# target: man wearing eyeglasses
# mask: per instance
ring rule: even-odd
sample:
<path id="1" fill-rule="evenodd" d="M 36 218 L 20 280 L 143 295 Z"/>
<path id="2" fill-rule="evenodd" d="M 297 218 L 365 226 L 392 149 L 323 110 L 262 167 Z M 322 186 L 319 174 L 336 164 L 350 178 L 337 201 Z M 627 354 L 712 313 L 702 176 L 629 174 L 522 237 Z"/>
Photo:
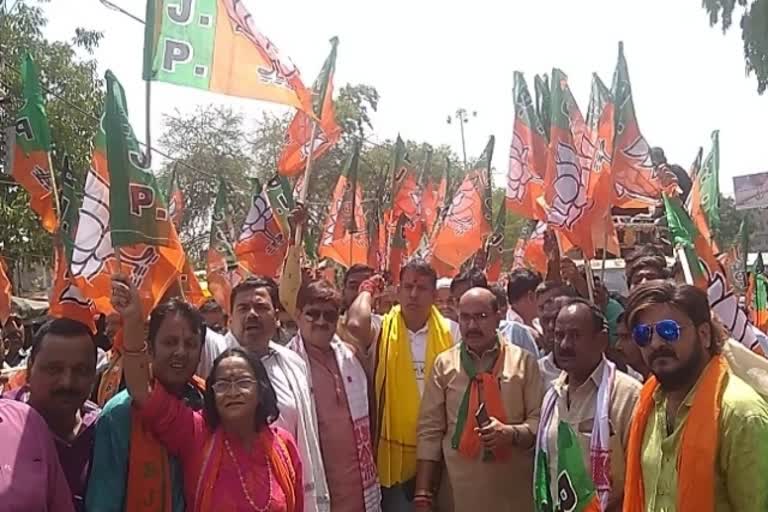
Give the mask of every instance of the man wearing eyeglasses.
<path id="1" fill-rule="evenodd" d="M 317 421 L 320 446 L 330 497 L 330 508 L 335 512 L 371 512 L 380 510 L 381 496 L 373 454 L 369 401 L 370 387 L 366 370 L 354 347 L 342 341 L 335 333 L 342 304 L 341 294 L 328 281 L 316 280 L 305 283 L 299 290 L 296 301 L 296 320 L 299 330 L 288 346 L 303 358 L 309 370 L 308 375 L 310 390 Z"/>
<path id="2" fill-rule="evenodd" d="M 484 288 L 472 288 L 460 298 L 458 316 L 462 342 L 439 354 L 426 380 L 420 411 L 417 435 L 417 468 L 414 503 L 415 510 L 431 510 L 439 481 L 440 462 L 445 462 L 451 485 L 454 509 L 458 511 L 532 511 L 531 488 L 533 469 L 532 449 L 539 420 L 539 407 L 543 387 L 535 357 L 528 352 L 500 338 L 498 327 L 504 315 L 493 292 Z"/>
<path id="3" fill-rule="evenodd" d="M 632 337 L 653 374 L 644 385 L 634 414 L 628 446 L 624 510 L 630 512 L 671 510 L 686 511 L 727 511 L 754 512 L 768 510 L 768 489 L 764 482 L 768 469 L 768 405 L 752 388 L 733 373 L 721 351 L 728 338 L 718 321 L 714 323 L 705 292 L 692 286 L 665 281 L 651 281 L 635 288 L 629 298 L 626 314 Z"/>
<path id="4" fill-rule="evenodd" d="M 600 307 L 578 297 L 558 299 L 560 308 L 554 320 L 553 345 L 554 359 L 563 371 L 553 382 L 542 403 L 540 428 L 537 435 L 535 496 L 538 510 L 575 510 L 574 503 L 580 503 L 590 491 L 599 502 L 601 511 L 621 512 L 624 479 L 625 455 L 632 414 L 641 386 L 639 382 L 620 371 L 603 355 L 609 344 L 608 325 Z M 577 442 L 576 457 L 571 457 L 565 448 L 574 438 Z M 579 473 L 585 478 L 588 485 L 580 484 Z"/>

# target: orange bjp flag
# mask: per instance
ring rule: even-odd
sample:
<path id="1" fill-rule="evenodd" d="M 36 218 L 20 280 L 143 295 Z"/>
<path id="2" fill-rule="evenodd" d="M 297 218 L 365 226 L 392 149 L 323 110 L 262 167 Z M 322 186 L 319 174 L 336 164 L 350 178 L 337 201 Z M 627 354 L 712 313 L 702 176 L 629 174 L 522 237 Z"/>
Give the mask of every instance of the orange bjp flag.
<path id="1" fill-rule="evenodd" d="M 1 256 L 0 258 L 0 326 L 5 324 L 11 314 L 12 308 L 12 288 L 11 283 L 6 273 L 6 265 Z"/>

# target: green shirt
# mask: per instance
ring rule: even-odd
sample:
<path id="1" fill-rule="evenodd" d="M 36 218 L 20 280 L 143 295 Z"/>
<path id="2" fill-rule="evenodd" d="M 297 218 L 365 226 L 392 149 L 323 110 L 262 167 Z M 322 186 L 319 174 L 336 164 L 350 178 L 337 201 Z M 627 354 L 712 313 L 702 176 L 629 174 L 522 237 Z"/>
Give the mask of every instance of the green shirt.
<path id="1" fill-rule="evenodd" d="M 715 473 L 715 512 L 768 512 L 768 487 L 765 483 L 768 472 L 768 405 L 750 386 L 729 371 L 722 397 L 719 434 Z M 649 417 L 644 437 L 641 462 L 647 512 L 674 512 L 676 508 L 677 459 L 680 438 L 697 388 L 698 382 L 682 403 L 676 415 L 675 429 L 671 436 L 666 435 L 666 396 L 659 387 L 654 396 L 655 406 Z"/>
<path id="2" fill-rule="evenodd" d="M 608 330 L 610 346 L 615 346 L 618 340 L 617 329 L 617 322 L 619 317 L 624 311 L 624 307 L 617 301 L 609 297 L 603 312 L 606 318 Z"/>

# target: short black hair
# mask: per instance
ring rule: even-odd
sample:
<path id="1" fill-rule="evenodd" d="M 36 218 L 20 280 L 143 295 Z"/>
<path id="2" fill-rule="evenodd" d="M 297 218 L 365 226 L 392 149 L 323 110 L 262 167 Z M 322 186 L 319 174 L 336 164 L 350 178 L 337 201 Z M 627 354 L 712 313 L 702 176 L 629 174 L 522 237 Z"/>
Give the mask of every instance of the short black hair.
<path id="1" fill-rule="evenodd" d="M 93 348 L 94 364 L 96 363 L 97 357 L 97 348 L 93 334 L 88 326 L 78 321 L 68 318 L 55 318 L 45 322 L 43 325 L 38 328 L 33 337 L 30 356 L 30 368 L 42 348 L 44 338 L 49 334 L 68 337 L 83 336 L 90 338 L 93 343 Z"/>
<path id="2" fill-rule="evenodd" d="M 279 412 L 276 394 L 265 368 L 259 357 L 239 347 L 227 349 L 215 359 L 207 379 L 204 395 L 203 415 L 209 428 L 213 431 L 220 425 L 221 419 L 216 404 L 213 386 L 216 381 L 216 372 L 221 362 L 227 358 L 238 357 L 246 361 L 253 372 L 257 382 L 259 404 L 255 412 L 256 427 L 259 431 L 273 423 L 279 416 Z"/>
<path id="3" fill-rule="evenodd" d="M 507 299 L 506 292 L 503 286 L 498 284 L 495 284 L 489 287 L 489 289 L 494 295 L 496 298 L 497 306 L 497 310 L 507 311 L 508 304 Z"/>
<path id="4" fill-rule="evenodd" d="M 428 277 L 432 283 L 432 287 L 436 289 L 437 285 L 437 274 L 433 267 L 423 259 L 417 258 L 409 261 L 401 268 L 399 275 L 400 281 L 402 281 L 405 273 L 409 271 Z"/>
<path id="5" fill-rule="evenodd" d="M 556 292 L 555 297 L 575 297 L 577 294 L 573 287 L 564 283 L 556 281 L 542 281 L 535 289 L 535 294 L 537 298 L 550 292 Z"/>
<path id="6" fill-rule="evenodd" d="M 513 304 L 530 292 L 535 291 L 538 286 L 542 281 L 542 277 L 539 273 L 523 268 L 519 268 L 514 270 L 508 275 L 507 296 L 509 304 Z"/>
<path id="7" fill-rule="evenodd" d="M 631 283 L 635 273 L 639 271 L 639 270 L 651 268 L 658 271 L 662 279 L 666 279 L 670 277 L 670 273 L 667 267 L 667 263 L 666 258 L 662 255 L 649 255 L 645 256 L 640 256 L 632 260 L 625 270 L 626 278 L 628 284 Z"/>
<path id="8" fill-rule="evenodd" d="M 364 272 L 372 274 L 375 273 L 374 269 L 368 265 L 364 264 L 355 264 L 350 266 L 344 274 L 343 279 L 343 283 L 345 286 L 348 280 L 351 275 Z"/>
<path id="9" fill-rule="evenodd" d="M 225 313 L 223 307 L 214 299 L 212 298 L 205 301 L 199 308 L 199 313 Z"/>
<path id="10" fill-rule="evenodd" d="M 462 285 L 469 284 L 471 288 L 479 287 L 484 288 L 488 288 L 488 283 L 486 275 L 479 268 L 471 267 L 455 277 L 451 280 L 450 290 L 452 294 L 455 290 L 455 289 Z"/>
<path id="11" fill-rule="evenodd" d="M 562 311 L 569 306 L 576 305 L 583 305 L 588 308 L 592 316 L 593 328 L 598 331 L 608 331 L 608 323 L 606 318 L 601 309 L 595 304 L 581 297 L 570 297 L 563 301 L 560 311 Z"/>
<path id="12" fill-rule="evenodd" d="M 272 302 L 273 307 L 276 311 L 280 311 L 282 308 L 279 298 L 279 291 L 277 283 L 271 277 L 265 276 L 251 276 L 238 284 L 233 288 L 230 297 L 230 309 L 234 310 L 235 301 L 238 294 L 244 292 L 262 288 L 266 288 Z"/>
<path id="13" fill-rule="evenodd" d="M 153 309 L 150 315 L 148 330 L 148 343 L 151 348 L 154 348 L 158 331 L 164 320 L 169 317 L 175 315 L 179 315 L 187 321 L 193 333 L 198 334 L 200 338 L 200 347 L 201 351 L 205 341 L 206 329 L 202 315 L 194 306 L 177 297 L 173 298 L 160 304 Z"/>

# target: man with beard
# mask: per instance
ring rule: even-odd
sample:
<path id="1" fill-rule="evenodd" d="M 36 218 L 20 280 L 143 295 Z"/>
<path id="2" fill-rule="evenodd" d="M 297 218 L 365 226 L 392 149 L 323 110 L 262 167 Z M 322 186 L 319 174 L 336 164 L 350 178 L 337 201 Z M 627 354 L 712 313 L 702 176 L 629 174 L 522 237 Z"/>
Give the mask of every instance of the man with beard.
<path id="1" fill-rule="evenodd" d="M 324 470 L 330 494 L 331 508 L 334 512 L 374 512 L 380 510 L 381 497 L 371 443 L 370 388 L 366 370 L 355 347 L 344 342 L 335 333 L 341 306 L 341 295 L 328 281 L 316 280 L 305 283 L 299 291 L 296 303 L 296 321 L 299 327 L 298 335 L 292 339 L 288 346 L 302 357 L 310 371 L 308 377 L 317 424 Z"/>
<path id="2" fill-rule="evenodd" d="M 12 314 L 2 326 L 2 336 L 5 349 L 4 368 L 13 368 L 23 366 L 28 355 L 24 349 L 25 329 L 22 319 L 18 315 Z"/>
<path id="3" fill-rule="evenodd" d="M 86 501 L 87 509 L 101 512 L 138 511 L 144 503 L 151 503 L 159 497 L 166 496 L 167 512 L 181 512 L 185 511 L 184 488 L 181 467 L 177 459 L 169 456 L 164 448 L 143 426 L 127 390 L 123 390 L 106 403 L 96 429 L 93 463 Z M 150 315 L 148 333 L 148 347 L 154 379 L 193 409 L 200 410 L 203 405 L 204 380 L 194 377 L 205 341 L 205 328 L 202 317 L 192 305 L 177 299 L 156 306 Z"/>
<path id="4" fill-rule="evenodd" d="M 575 490 L 569 479 L 560 477 L 561 468 L 567 466 L 558 458 L 562 455 L 559 451 L 565 425 L 578 440 L 582 459 L 592 479 L 602 511 L 620 512 L 622 508 L 625 456 L 633 408 L 638 398 L 640 383 L 618 370 L 604 355 L 609 343 L 607 322 L 600 308 L 582 298 L 565 298 L 555 320 L 554 339 L 555 359 L 563 372 L 552 384 L 542 403 L 540 428 L 537 437 L 537 464 L 546 464 L 546 468 L 537 468 L 535 485 L 537 506 L 541 509 L 547 505 L 557 510 L 565 510 Z"/>
<path id="5" fill-rule="evenodd" d="M 493 293 L 486 288 L 473 288 L 462 295 L 459 305 L 459 319 L 462 336 L 461 342 L 437 356 L 431 374 L 427 377 L 418 423 L 418 460 L 414 504 L 416 510 L 431 510 L 438 485 L 441 462 L 445 462 L 451 484 L 453 503 L 457 511 L 475 510 L 508 512 L 533 510 L 530 495 L 533 471 L 532 448 L 538 423 L 542 386 L 535 359 L 531 354 L 501 339 L 496 329 L 504 315 Z M 481 408 L 485 411 L 486 419 L 477 413 Z"/>
<path id="6" fill-rule="evenodd" d="M 361 284 L 361 292 L 347 313 L 347 328 L 361 344 L 360 349 L 371 352 L 375 361 L 374 369 L 377 418 L 377 464 L 382 488 L 384 512 L 410 510 L 411 506 L 413 480 L 416 473 L 416 432 L 419 406 L 425 383 L 437 355 L 452 346 L 460 337 L 458 325 L 442 316 L 434 305 L 437 279 L 436 271 L 423 260 L 410 260 L 401 270 L 397 297 L 399 304 L 382 317 L 373 314 L 372 309 L 376 294 L 382 292 L 383 278 L 375 276 Z"/>
<path id="7" fill-rule="evenodd" d="M 89 328 L 80 322 L 65 318 L 60 318 L 49 321 L 40 327 L 34 338 L 29 361 L 27 383 L 20 388 L 7 393 L 5 397 L 29 404 L 44 418 L 54 439 L 61 464 L 71 491 L 75 510 L 85 511 L 85 495 L 90 469 L 96 425 L 100 410 L 95 404 L 87 401 L 96 380 L 96 346 Z"/>
<path id="8" fill-rule="evenodd" d="M 626 314 L 633 338 L 653 374 L 644 385 L 633 418 L 628 448 L 624 512 L 675 510 L 680 511 L 725 511 L 754 512 L 768 510 L 768 489 L 764 481 L 768 468 L 768 405 L 751 387 L 732 373 L 721 351 L 727 337 L 719 324 L 713 321 L 706 293 L 693 286 L 665 281 L 652 281 L 636 286 L 629 298 Z"/>
<path id="9" fill-rule="evenodd" d="M 273 341 L 277 327 L 279 292 L 277 284 L 269 277 L 257 276 L 248 278 L 237 285 L 231 292 L 231 328 L 225 337 L 228 347 L 240 347 L 260 357 L 276 393 L 280 414 L 275 424 L 291 433 L 296 440 L 303 464 L 304 500 L 306 512 L 330 510 L 330 499 L 323 467 L 317 429 L 317 421 L 313 413 L 311 394 L 308 382 L 308 369 L 301 357 L 291 350 Z"/>

